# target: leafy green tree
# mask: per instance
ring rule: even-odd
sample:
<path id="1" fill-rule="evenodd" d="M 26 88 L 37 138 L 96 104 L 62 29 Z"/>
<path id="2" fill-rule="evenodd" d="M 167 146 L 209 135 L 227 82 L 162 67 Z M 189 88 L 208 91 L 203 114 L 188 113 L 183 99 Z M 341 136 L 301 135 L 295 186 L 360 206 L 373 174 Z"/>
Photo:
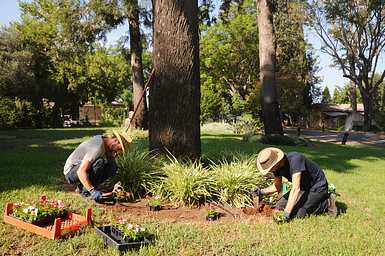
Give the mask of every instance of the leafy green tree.
<path id="1" fill-rule="evenodd" d="M 385 69 L 380 75 L 377 81 L 374 75 L 377 70 L 379 61 L 384 51 L 385 43 L 385 13 L 384 11 L 385 5 L 384 1 L 359 1 L 343 0 L 339 1 L 325 0 L 312 0 L 309 6 L 309 15 L 312 27 L 322 41 L 324 51 L 332 57 L 335 63 L 342 71 L 344 76 L 354 83 L 360 91 L 363 100 L 364 110 L 364 129 L 367 130 L 371 128 L 371 123 L 373 119 L 375 97 L 378 93 L 378 89 L 385 77 Z"/>
<path id="2" fill-rule="evenodd" d="M 258 85 L 259 69 L 258 54 L 258 37 L 256 19 L 256 13 L 253 1 L 247 1 L 239 8 L 233 5 L 229 11 L 235 17 L 227 22 L 219 21 L 203 28 L 200 45 L 201 80 L 202 94 L 201 101 L 202 121 L 209 119 L 225 118 L 228 115 L 237 115 L 233 102 L 233 96 L 239 99 L 236 101 L 243 101 L 242 105 L 246 105 L 244 111 L 250 111 L 250 106 L 249 95 L 254 91 L 259 89 Z"/>
<path id="3" fill-rule="evenodd" d="M 327 104 L 331 103 L 332 100 L 331 97 L 328 87 L 325 87 L 322 93 L 322 96 L 321 103 Z"/>

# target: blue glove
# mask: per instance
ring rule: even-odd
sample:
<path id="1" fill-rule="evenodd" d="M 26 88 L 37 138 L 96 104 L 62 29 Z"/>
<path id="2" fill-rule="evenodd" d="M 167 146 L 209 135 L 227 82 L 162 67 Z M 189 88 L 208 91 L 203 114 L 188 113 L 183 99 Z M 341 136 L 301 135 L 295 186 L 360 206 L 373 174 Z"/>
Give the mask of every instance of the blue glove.
<path id="1" fill-rule="evenodd" d="M 98 200 L 102 199 L 102 193 L 100 191 L 96 190 L 92 190 L 91 193 L 91 198 L 96 201 L 100 201 Z"/>
<path id="2" fill-rule="evenodd" d="M 255 188 L 250 191 L 250 192 L 253 197 L 260 196 L 264 194 L 262 190 L 258 187 Z"/>

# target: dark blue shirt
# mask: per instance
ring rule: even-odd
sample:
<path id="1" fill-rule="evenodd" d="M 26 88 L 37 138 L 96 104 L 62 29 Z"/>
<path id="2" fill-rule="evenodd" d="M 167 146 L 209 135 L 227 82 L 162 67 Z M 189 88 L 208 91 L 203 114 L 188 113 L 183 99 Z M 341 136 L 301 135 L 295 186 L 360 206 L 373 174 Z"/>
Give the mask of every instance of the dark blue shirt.
<path id="1" fill-rule="evenodd" d="M 291 152 L 285 155 L 286 161 L 285 165 L 280 169 L 276 172 L 274 172 L 274 177 L 285 177 L 288 181 L 292 182 L 292 178 L 293 174 L 301 172 L 300 188 L 303 191 L 321 192 L 327 190 L 328 184 L 324 173 L 320 166 L 314 162 L 306 158 L 303 154 L 296 152 Z"/>

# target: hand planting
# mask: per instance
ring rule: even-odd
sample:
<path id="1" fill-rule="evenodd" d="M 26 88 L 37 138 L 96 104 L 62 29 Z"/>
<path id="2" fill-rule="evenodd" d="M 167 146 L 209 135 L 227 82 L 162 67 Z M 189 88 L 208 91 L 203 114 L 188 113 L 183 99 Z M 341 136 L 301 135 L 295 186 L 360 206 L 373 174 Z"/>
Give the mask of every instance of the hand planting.
<path id="1" fill-rule="evenodd" d="M 38 225 L 47 225 L 53 223 L 56 217 L 62 218 L 66 217 L 68 213 L 68 208 L 67 210 L 64 204 L 61 200 L 48 200 L 46 196 L 42 196 L 39 201 L 38 206 L 26 204 L 22 202 L 18 203 L 15 203 L 15 207 L 12 212 L 13 216 L 27 222 Z"/>
<path id="2" fill-rule="evenodd" d="M 133 201 L 133 197 L 132 193 L 123 191 L 118 191 L 120 192 L 114 192 L 113 194 L 114 200 L 115 200 L 119 202 L 128 202 Z"/>
<path id="3" fill-rule="evenodd" d="M 279 223 L 284 223 L 289 221 L 289 218 L 285 216 L 285 215 L 284 211 L 275 211 L 273 215 L 273 219 L 276 223 L 281 224 Z"/>

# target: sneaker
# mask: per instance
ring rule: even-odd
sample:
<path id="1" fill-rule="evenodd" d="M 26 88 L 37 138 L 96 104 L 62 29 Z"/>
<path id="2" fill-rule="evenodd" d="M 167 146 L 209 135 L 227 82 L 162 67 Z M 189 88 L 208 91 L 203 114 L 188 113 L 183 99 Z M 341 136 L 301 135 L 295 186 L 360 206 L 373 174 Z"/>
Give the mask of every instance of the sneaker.
<path id="1" fill-rule="evenodd" d="M 89 192 L 84 188 L 83 188 L 80 194 L 81 194 L 82 197 L 87 198 L 91 196 L 90 192 Z"/>
<path id="2" fill-rule="evenodd" d="M 75 192 L 81 194 L 83 190 L 83 185 L 81 184 L 80 184 L 76 185 L 76 187 Z"/>
<path id="3" fill-rule="evenodd" d="M 332 217 L 336 217 L 338 212 L 338 210 L 336 204 L 336 195 L 335 193 L 331 193 L 329 198 L 328 201 L 328 215 Z"/>

